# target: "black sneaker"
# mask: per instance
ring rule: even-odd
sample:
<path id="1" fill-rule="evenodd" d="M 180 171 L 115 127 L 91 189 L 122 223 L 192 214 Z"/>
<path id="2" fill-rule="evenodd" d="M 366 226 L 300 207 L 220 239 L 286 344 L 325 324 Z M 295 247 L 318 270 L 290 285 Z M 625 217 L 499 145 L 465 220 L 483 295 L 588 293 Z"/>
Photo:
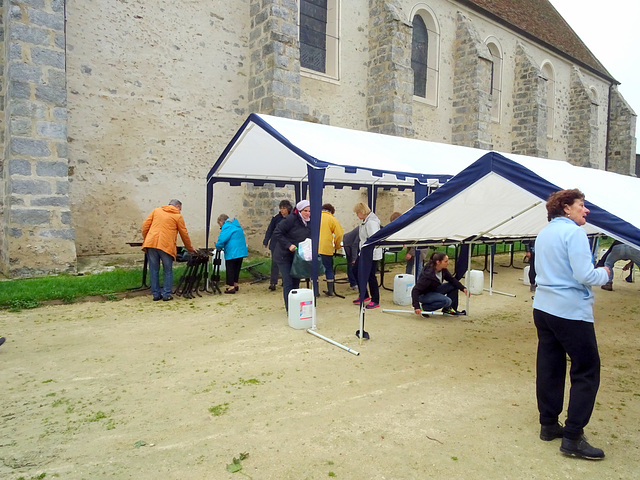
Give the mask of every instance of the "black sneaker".
<path id="1" fill-rule="evenodd" d="M 601 286 L 601 289 L 608 291 L 613 291 L 612 282 L 613 281 L 610 281 L 605 284 Z"/>
<path id="2" fill-rule="evenodd" d="M 269 290 L 271 291 L 275 291 L 276 289 L 276 285 L 273 285 L 273 284 L 269 286 Z"/>
<path id="3" fill-rule="evenodd" d="M 170 294 L 169 296 L 163 297 L 163 301 L 169 301 L 173 300 L 173 298 Z"/>
<path id="4" fill-rule="evenodd" d="M 602 460 L 605 456 L 603 450 L 598 448 L 593 447 L 588 443 L 583 435 L 578 439 L 570 439 L 563 437 L 560 450 L 564 455 L 580 458 L 591 460 Z"/>
<path id="5" fill-rule="evenodd" d="M 544 441 L 551 441 L 557 438 L 563 438 L 564 431 L 564 427 L 558 423 L 551 425 L 541 425 L 540 435 L 540 439 Z"/>
<path id="6" fill-rule="evenodd" d="M 154 296 L 153 299 L 153 301 L 157 301 L 162 300 L 162 296 Z"/>

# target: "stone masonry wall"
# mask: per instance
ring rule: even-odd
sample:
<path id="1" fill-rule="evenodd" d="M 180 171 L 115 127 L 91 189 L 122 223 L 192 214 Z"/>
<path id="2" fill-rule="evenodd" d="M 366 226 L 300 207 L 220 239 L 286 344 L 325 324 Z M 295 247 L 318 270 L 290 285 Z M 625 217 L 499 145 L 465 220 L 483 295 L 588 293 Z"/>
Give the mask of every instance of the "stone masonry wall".
<path id="1" fill-rule="evenodd" d="M 4 187 L 5 181 L 5 174 L 4 170 L 5 164 L 4 158 L 5 144 L 5 87 L 6 83 L 5 70 L 5 35 L 4 19 L 6 18 L 4 4 L 4 0 L 0 0 L 0 92 L 0 182 L 0 252 L 4 253 L 4 203 L 5 191 Z M 0 253 L 0 265 L 5 263 L 2 253 Z M 0 267 L 0 271 L 2 271 L 3 267 Z"/>
<path id="2" fill-rule="evenodd" d="M 511 127 L 512 135 L 512 153 L 521 154 L 546 158 L 548 154 L 547 149 L 546 82 L 542 77 L 540 69 L 522 44 L 518 43 L 516 48 L 513 96 L 513 123 Z"/>
<path id="3" fill-rule="evenodd" d="M 487 46 L 482 42 L 477 32 L 468 18 L 458 11 L 456 36 L 454 47 L 454 60 L 452 134 L 452 144 L 467 146 L 488 150 L 492 148 L 490 126 L 491 119 L 490 110 L 491 103 L 490 90 L 490 75 L 492 58 Z"/>
<path id="4" fill-rule="evenodd" d="M 293 0 L 251 0 L 250 7 L 251 27 L 249 41 L 250 58 L 249 101 L 249 111 L 258 112 L 288 118 L 302 119 L 302 106 L 300 102 L 300 57 L 297 26 L 298 10 L 297 2 Z"/>
<path id="5" fill-rule="evenodd" d="M 367 99 L 367 129 L 372 132 L 408 137 L 414 137 L 414 130 L 412 126 L 413 74 L 411 67 L 411 44 L 412 26 L 406 22 L 405 17 L 396 1 L 370 0 L 369 5 L 369 53 Z"/>
<path id="6" fill-rule="evenodd" d="M 5 93 L 4 206 L 2 218 L 2 233 L 4 237 L 1 263 L 3 272 L 12 277 L 29 276 L 57 272 L 74 272 L 76 263 L 75 236 L 71 223 L 67 151 L 67 119 L 65 61 L 65 21 L 63 0 L 12 0 L 4 4 L 6 30 L 4 55 L 7 60 L 4 69 Z"/>
<path id="7" fill-rule="evenodd" d="M 249 45 L 250 57 L 248 95 L 249 111 L 282 117 L 328 124 L 330 118 L 315 111 L 309 113 L 309 108 L 300 101 L 300 53 L 298 33 L 298 3 L 294 0 L 250 0 L 250 22 Z M 240 219 L 251 249 L 260 250 L 263 236 L 272 216 L 278 212 L 278 205 L 281 200 L 288 199 L 295 205 L 295 194 L 292 188 L 277 188 L 270 184 L 258 187 L 250 185 L 243 187 L 243 211 Z"/>
<path id="8" fill-rule="evenodd" d="M 597 115 L 589 89 L 579 71 L 574 68 L 571 75 L 569 99 L 569 109 L 566 129 L 568 136 L 568 162 L 578 166 L 597 168 L 597 145 L 595 144 L 597 136 Z"/>
<path id="9" fill-rule="evenodd" d="M 618 89 L 614 86 L 611 90 L 610 97 L 609 132 L 607 150 L 607 170 L 626 175 L 632 175 L 637 171 L 636 160 L 636 139 L 635 135 L 637 116 L 633 110 L 619 93 Z"/>

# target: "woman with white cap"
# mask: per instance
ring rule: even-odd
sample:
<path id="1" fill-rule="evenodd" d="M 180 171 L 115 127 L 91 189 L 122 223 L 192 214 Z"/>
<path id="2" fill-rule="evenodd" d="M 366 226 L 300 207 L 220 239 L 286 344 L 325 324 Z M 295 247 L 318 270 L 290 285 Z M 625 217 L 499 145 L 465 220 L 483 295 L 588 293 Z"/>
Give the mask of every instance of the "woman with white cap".
<path id="1" fill-rule="evenodd" d="M 291 290 L 299 288 L 300 280 L 291 276 L 291 267 L 293 260 L 294 253 L 298 246 L 298 244 L 311 236 L 310 227 L 310 203 L 306 199 L 298 202 L 294 211 L 278 224 L 273 233 L 272 240 L 276 245 L 273 251 L 273 259 L 277 264 L 281 274 L 283 283 L 283 292 L 285 307 L 288 312 L 288 297 Z"/>

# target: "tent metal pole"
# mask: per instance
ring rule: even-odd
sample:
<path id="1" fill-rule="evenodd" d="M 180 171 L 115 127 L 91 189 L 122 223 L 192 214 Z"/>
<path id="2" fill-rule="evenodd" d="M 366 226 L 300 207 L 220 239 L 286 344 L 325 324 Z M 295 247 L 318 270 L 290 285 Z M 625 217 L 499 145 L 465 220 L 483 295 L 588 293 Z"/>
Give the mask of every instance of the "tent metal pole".
<path id="1" fill-rule="evenodd" d="M 470 280 L 471 264 L 472 252 L 473 248 L 473 244 L 469 244 L 468 260 L 467 273 L 466 271 L 467 280 Z M 469 290 L 469 283 L 470 282 L 466 281 L 467 286 L 466 305 L 466 311 L 468 316 L 470 313 L 470 298 L 471 294 Z"/>
<path id="2" fill-rule="evenodd" d="M 491 258 L 489 264 L 489 295 L 492 296 L 493 294 L 493 266 L 494 260 L 493 249 L 493 245 L 491 248 Z"/>
<path id="3" fill-rule="evenodd" d="M 314 330 L 314 332 L 317 328 L 316 316 L 317 314 L 316 303 L 316 298 L 314 293 L 314 300 L 312 303 L 312 311 L 313 309 L 312 318 L 312 323 L 311 330 Z"/>
<path id="4" fill-rule="evenodd" d="M 415 311 L 411 310 L 407 310 L 387 309 L 382 309 L 382 312 L 387 313 L 400 313 L 415 314 Z M 433 312 L 435 311 L 427 311 L 421 310 L 421 314 L 425 314 L 437 316 L 437 315 L 444 316 L 454 316 L 452 315 L 448 315 L 441 311 Z"/>
<path id="5" fill-rule="evenodd" d="M 498 294 L 512 297 L 516 297 L 516 295 L 511 293 L 503 292 L 495 290 L 492 290 L 492 292 Z M 485 288 L 482 290 L 489 291 L 490 291 L 489 289 Z"/>
<path id="6" fill-rule="evenodd" d="M 491 228 L 479 234 L 470 241 L 474 242 L 488 233 L 501 226 L 507 223 L 517 217 L 523 214 L 542 203 L 542 201 L 536 201 L 536 202 L 512 216 L 505 220 L 497 224 Z M 493 293 L 492 287 L 493 279 L 493 274 L 492 270 L 493 264 L 493 258 L 490 263 L 489 274 L 489 283 L 490 287 L 489 290 L 489 294 L 492 295 Z M 469 255 L 469 259 L 472 257 Z"/>
<path id="7" fill-rule="evenodd" d="M 360 332 L 359 339 L 359 345 L 362 345 L 364 337 L 364 302 L 360 303 L 359 332 Z"/>
<path id="8" fill-rule="evenodd" d="M 505 220 L 497 224 L 484 232 L 480 233 L 471 240 L 471 244 L 480 238 L 489 233 L 495 229 L 505 224 L 523 214 L 542 203 L 542 201 L 538 201 L 533 204 Z"/>
<path id="9" fill-rule="evenodd" d="M 358 352 L 347 347 L 335 341 L 316 332 L 310 329 L 307 330 L 308 333 L 313 335 L 326 341 L 329 343 L 339 347 L 357 356 L 359 355 L 359 352 Z"/>

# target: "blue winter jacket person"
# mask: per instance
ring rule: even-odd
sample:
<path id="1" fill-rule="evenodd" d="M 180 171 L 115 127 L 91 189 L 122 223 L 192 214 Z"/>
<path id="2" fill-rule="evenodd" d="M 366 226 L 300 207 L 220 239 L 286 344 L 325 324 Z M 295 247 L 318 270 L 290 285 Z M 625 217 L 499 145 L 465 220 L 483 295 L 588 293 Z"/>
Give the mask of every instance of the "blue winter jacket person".
<path id="1" fill-rule="evenodd" d="M 222 226 L 218 239 L 215 244 L 215 248 L 224 250 L 225 259 L 230 260 L 238 258 L 243 258 L 248 256 L 248 251 L 244 232 L 237 219 L 227 219 Z"/>

